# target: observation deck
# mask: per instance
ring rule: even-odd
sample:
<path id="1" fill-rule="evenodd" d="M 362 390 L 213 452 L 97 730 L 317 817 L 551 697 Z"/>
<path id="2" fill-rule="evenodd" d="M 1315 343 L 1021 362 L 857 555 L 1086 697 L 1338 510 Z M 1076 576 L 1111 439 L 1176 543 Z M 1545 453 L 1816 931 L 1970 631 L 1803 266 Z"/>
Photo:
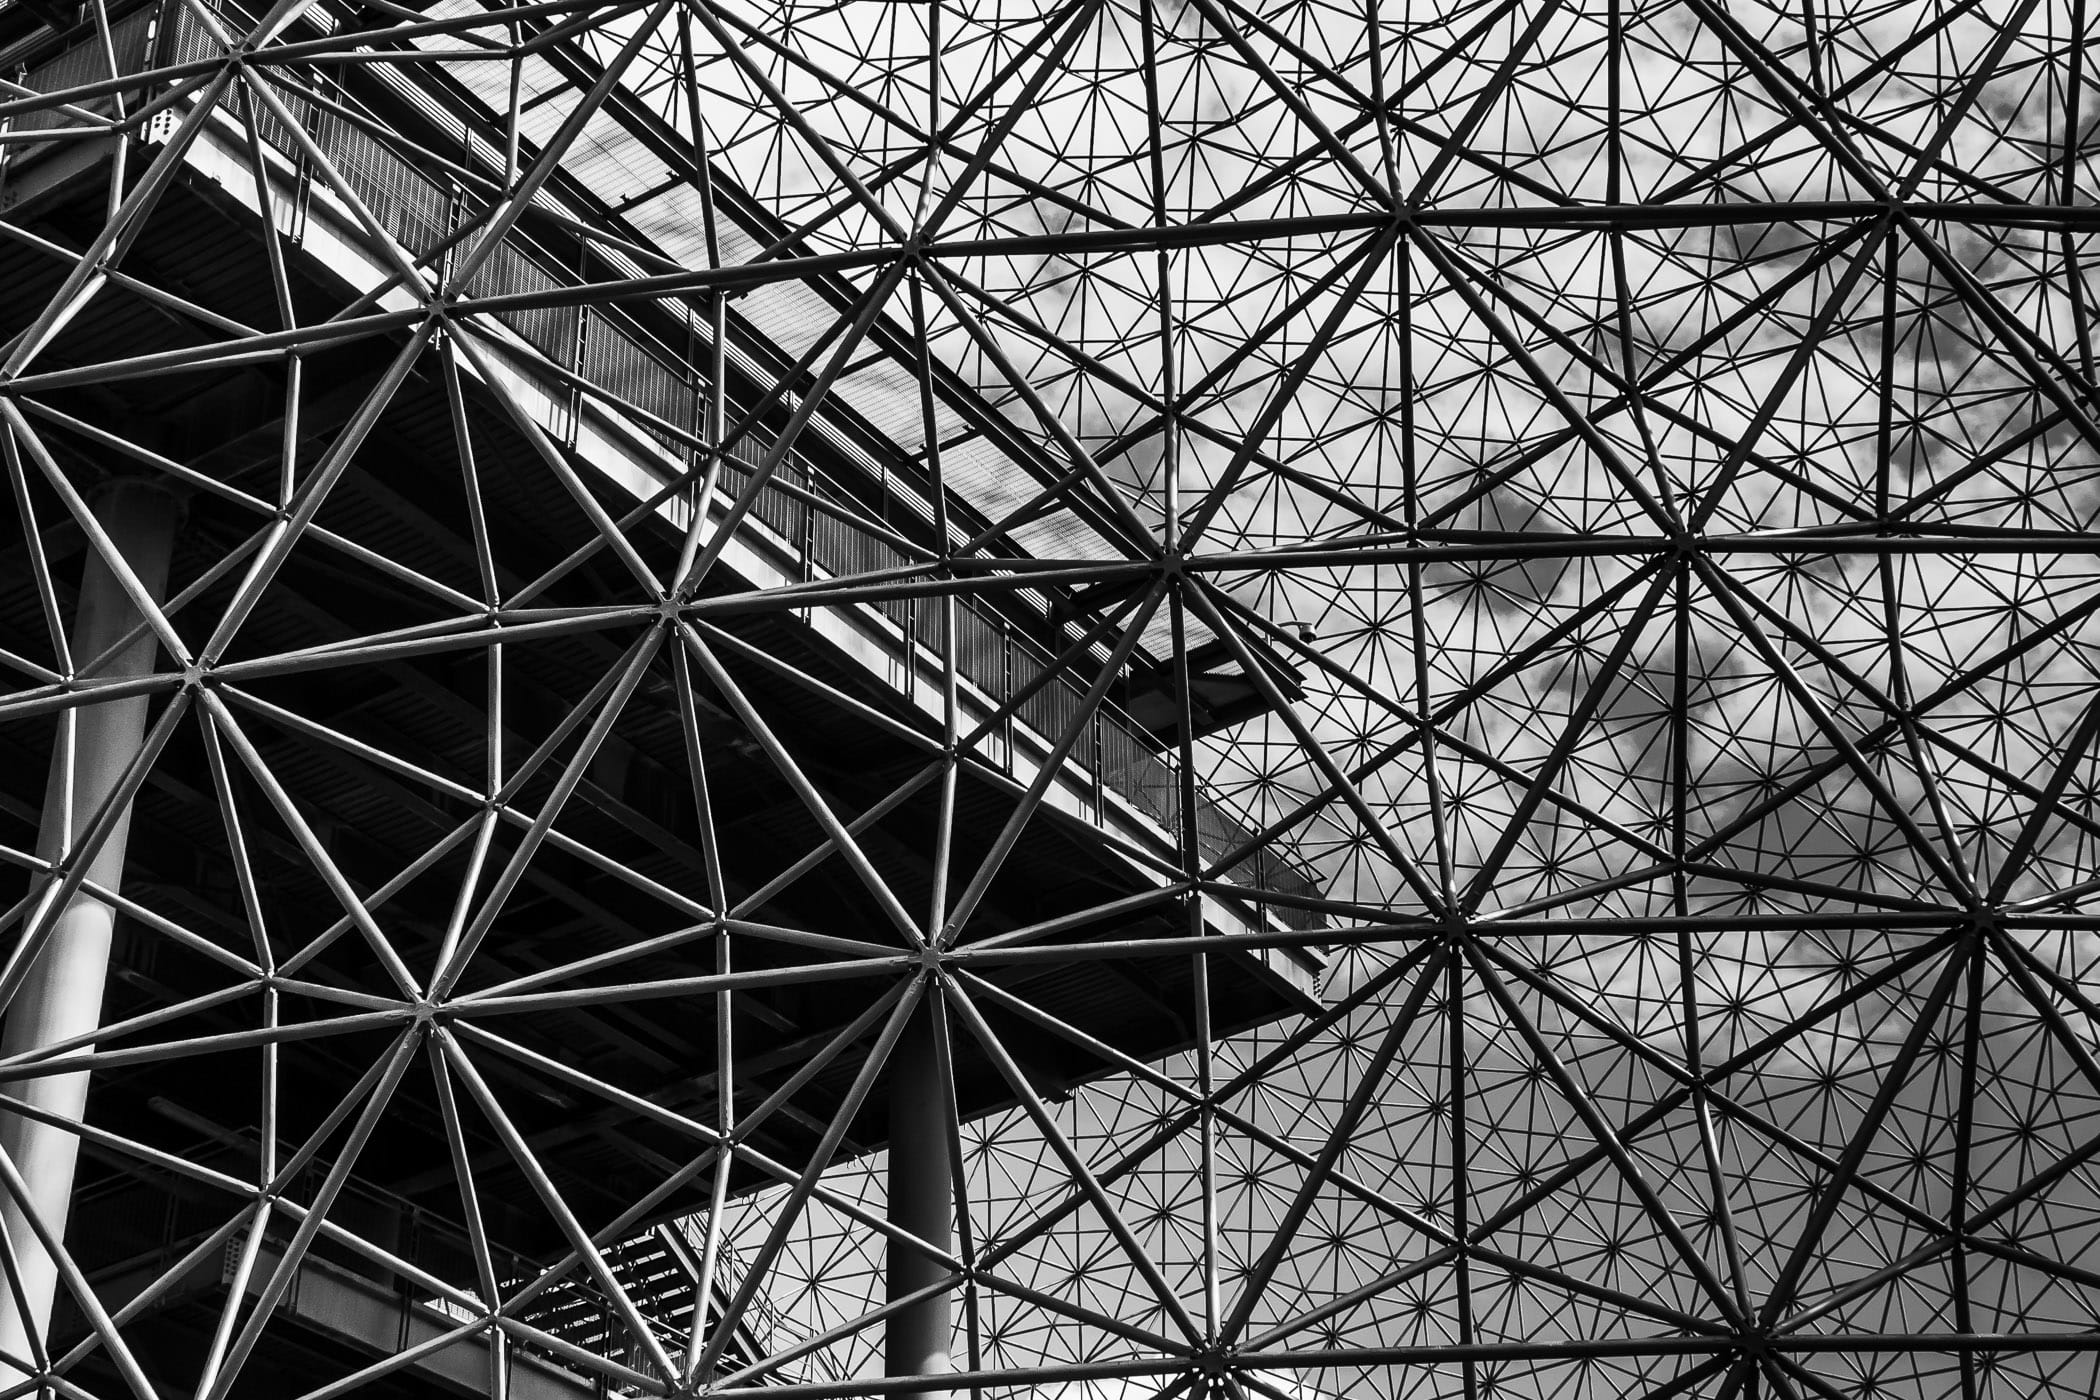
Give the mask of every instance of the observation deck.
<path id="1" fill-rule="evenodd" d="M 462 934 L 448 893 L 529 840 L 545 843 L 486 926 L 458 995 L 520 1052 L 630 1088 L 655 1112 L 692 1113 L 719 1089 L 703 1049 L 734 1033 L 737 1106 L 782 1102 L 748 1140 L 734 1189 L 762 1186 L 819 1152 L 876 1035 L 869 994 L 839 960 L 891 975 L 904 957 L 868 897 L 868 872 L 913 911 L 935 902 L 943 748 L 960 744 L 949 867 L 995 869 L 957 955 L 990 987 L 1130 1056 L 1152 1060 L 1195 1040 L 1191 957 L 1059 960 L 1060 945 L 1223 935 L 1202 978 L 1213 1030 L 1247 1028 L 1318 1002 L 1318 881 L 1182 768 L 1180 744 L 1296 697 L 1296 676 L 1274 658 L 1192 636 L 1187 735 L 1160 624 L 1116 654 L 1132 605 L 1114 523 L 1067 491 L 1020 526 L 1000 526 L 1001 502 L 1042 490 L 1070 470 L 883 317 L 868 325 L 869 360 L 825 384 L 814 351 L 853 288 L 817 266 L 792 282 L 721 277 L 612 306 L 589 294 L 593 281 L 649 274 L 652 250 L 583 177 L 559 171 L 501 243 L 478 255 L 469 233 L 510 156 L 467 86 L 378 65 L 267 108 L 188 119 L 201 75 L 224 48 L 196 12 L 173 5 L 111 10 L 107 38 L 57 12 L 0 9 L 0 42 L 23 90 L 45 93 L 154 68 L 163 78 L 11 120 L 0 179 L 0 320 L 30 326 L 106 215 L 113 160 L 174 162 L 126 257 L 185 306 L 109 287 L 53 331 L 17 398 L 74 488 L 141 473 L 182 489 L 170 607 L 216 617 L 241 578 L 237 562 L 316 471 L 341 472 L 309 535 L 217 665 L 216 683 L 309 834 L 418 969 L 438 964 Z M 179 734 L 138 790 L 104 1024 L 151 1021 L 210 998 L 218 983 L 194 942 L 244 947 L 253 919 L 285 929 L 303 980 L 348 998 L 385 980 L 332 890 L 285 821 L 228 836 L 215 793 L 266 812 L 275 798 Z M 538 1164 L 592 1230 L 614 1221 L 642 1243 L 707 1206 L 702 1179 L 674 1182 L 688 1148 L 645 1114 L 546 1092 L 513 1108 Z M 430 1279 L 465 1280 L 456 1216 L 458 1187 L 430 1087 L 407 1083 L 354 1180 L 368 1223 Z M 96 1073 L 91 1126 L 228 1164 L 259 1152 L 252 1067 L 199 1076 L 149 1055 Z M 109 1203 L 75 1232 L 75 1254 L 121 1307 L 125 1280 L 209 1237 L 169 1227 L 193 1187 L 91 1146 L 77 1195 Z M 12 555 L 0 592 L 0 647 L 31 657 L 46 626 L 29 556 L 71 588 L 88 541 L 32 467 L 18 467 Z M 721 547 L 684 616 L 720 665 L 685 693 L 635 639 L 662 611 L 636 595 L 630 564 L 667 578 L 696 538 Z M 472 1167 L 492 1237 L 525 1274 L 567 1248 L 502 1143 L 483 1133 Z M 1035 1088 L 1055 1094 L 1114 1064 L 1006 1006 L 989 1010 Z M 481 256 L 462 293 L 493 306 L 415 355 L 422 305 L 400 272 Z M 717 171 L 705 171 L 725 267 L 767 245 L 817 264 Z M 34 832 L 56 716 L 6 731 L 6 810 Z M 304 1041 L 300 1072 L 349 1094 L 384 1025 Z M 954 1095 L 965 1117 L 1014 1103 L 1014 1087 L 988 1059 L 956 1057 Z M 402 1341 L 442 1322 L 442 1295 L 392 1281 Z M 562 1394 L 564 1350 L 607 1352 L 546 1313 L 536 1354 Z M 317 1258 L 313 1288 L 356 1314 L 360 1265 Z M 160 103 L 143 143 L 93 128 L 118 103 Z M 882 1148 L 882 1113 L 850 1112 L 835 1157 Z M 738 941 L 734 968 L 713 963 L 717 881 Z M 903 430 L 931 405 L 948 431 L 946 460 Z M 1208 873 L 1193 901 L 1170 893 L 1187 842 Z M 700 1287 L 669 1237 L 634 1256 Z M 166 1299 L 168 1347 L 199 1345 L 176 1290 Z M 664 141 L 630 102 L 608 104 L 638 142 Z M 278 287 L 249 275 L 266 240 L 281 263 Z M 687 763 L 703 773 L 712 823 L 697 820 Z M 349 7 L 299 21 L 319 34 L 355 19 Z M 932 566 L 967 540 L 959 586 Z M 285 996 L 286 1018 L 342 1009 Z M 838 858 L 843 828 L 870 870 Z M 744 975 L 725 1003 L 708 976 Z M 285 308 L 302 332 L 271 340 Z"/>

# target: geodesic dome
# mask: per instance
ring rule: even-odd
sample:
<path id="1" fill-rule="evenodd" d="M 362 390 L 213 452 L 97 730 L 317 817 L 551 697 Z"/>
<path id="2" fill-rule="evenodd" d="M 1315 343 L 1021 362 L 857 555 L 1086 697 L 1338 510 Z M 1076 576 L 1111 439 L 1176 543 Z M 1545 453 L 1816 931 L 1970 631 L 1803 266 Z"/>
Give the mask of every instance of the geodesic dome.
<path id="1" fill-rule="evenodd" d="M 12 494 L 0 659 L 8 671 L 6 1090 L 7 1374 L 64 1395 L 457 1392 L 1138 1397 L 2088 1395 L 2100 1381 L 2100 969 L 2095 822 L 2100 92 L 2084 0 L 1779 6 L 1674 2 L 844 4 L 20 0 L 2 10 L 0 408 Z M 55 1021 L 60 957 L 82 908 L 101 911 L 107 984 Z M 953 1311 L 943 1366 L 885 1363 L 885 1329 L 934 1296 Z M 922 1100 L 939 1141 L 900 1175 L 895 1103 Z M 934 1170 L 939 1218 L 900 1215 L 894 1195 Z"/>

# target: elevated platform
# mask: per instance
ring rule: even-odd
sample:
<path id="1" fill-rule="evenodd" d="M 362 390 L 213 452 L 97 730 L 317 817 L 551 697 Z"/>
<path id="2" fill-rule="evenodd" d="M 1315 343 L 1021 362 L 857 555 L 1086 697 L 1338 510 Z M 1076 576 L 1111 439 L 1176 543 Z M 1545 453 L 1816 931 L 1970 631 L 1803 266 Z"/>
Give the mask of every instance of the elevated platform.
<path id="1" fill-rule="evenodd" d="M 548 249 L 517 234 L 489 262 L 476 294 L 544 297 L 468 327 L 464 353 L 403 359 L 416 317 L 374 226 L 416 257 L 440 247 L 468 201 L 349 120 L 304 106 L 305 135 L 219 113 L 197 132 L 124 265 L 188 309 L 109 286 L 58 328 L 21 403 L 76 490 L 125 472 L 177 481 L 186 500 L 168 588 L 188 617 L 218 617 L 242 580 L 237 561 L 347 430 L 364 434 L 315 523 L 222 657 L 216 684 L 288 803 L 418 977 L 457 945 L 470 892 L 543 837 L 514 890 L 490 907 L 451 1015 L 507 1046 L 496 1091 L 549 1181 L 584 1225 L 643 1237 L 708 1205 L 675 1117 L 715 1111 L 715 1045 L 733 1042 L 736 1111 L 781 1100 L 747 1135 L 732 1189 L 766 1186 L 811 1159 L 850 1096 L 890 986 L 913 957 L 869 890 L 872 880 L 915 918 L 933 905 L 950 654 L 958 735 L 981 734 L 957 772 L 950 867 L 975 871 L 1023 801 L 1038 801 L 957 946 L 1166 939 L 1317 927 L 1315 880 L 1265 845 L 1190 903 L 1169 894 L 1185 829 L 1214 863 L 1254 835 L 1199 787 L 1187 812 L 1159 660 L 1142 655 L 1103 679 L 1107 647 L 1079 639 L 1117 614 L 1077 589 L 1025 580 L 1022 556 L 948 610 L 911 576 L 937 518 L 909 460 L 850 405 L 818 412 L 757 494 L 685 617 L 717 664 L 682 714 L 672 652 L 638 649 L 659 615 L 599 530 L 615 520 L 632 561 L 669 575 L 690 535 L 728 520 L 793 409 L 777 402 L 724 457 L 706 493 L 708 404 L 750 413 L 780 372 L 781 342 L 743 309 L 718 356 L 691 307 L 681 355 L 656 338 L 663 320 L 581 306 Z M 392 994 L 388 976 L 267 790 L 185 729 L 168 744 L 138 795 L 122 892 L 139 907 L 122 924 L 102 1023 L 165 1021 L 98 1047 L 252 1030 L 252 1014 L 213 1003 L 227 970 L 138 918 L 142 911 L 245 956 L 260 925 L 296 970 L 279 1014 L 316 1032 L 288 1040 L 275 1071 L 305 1086 L 275 1130 L 294 1143 L 360 1080 L 398 1025 L 343 1026 L 346 1007 Z M 982 1004 L 1037 1092 L 1052 1094 L 1113 1069 L 1083 1038 L 1150 1060 L 1194 1041 L 1195 960 L 1151 953 L 1121 961 L 983 961 L 974 973 L 1065 1029 Z M 113 136 L 12 144 L 0 194 L 0 327 L 28 326 L 105 217 Z M 205 1141 L 253 1143 L 268 1086 L 253 1053 L 171 1062 L 147 1054 L 96 1074 L 89 1124 L 179 1155 Z M 407 1261 L 434 1279 L 472 1285 L 458 1242 L 403 1222 L 459 1218 L 459 1184 L 429 1074 L 406 1077 L 355 1178 Z M 179 1243 L 154 1218 L 197 1190 L 92 1145 L 79 1193 L 132 1203 L 78 1233 L 76 1252 L 121 1307 L 126 1279 Z M 87 550 L 48 482 L 25 470 L 0 535 L 17 542 L 0 573 L 0 646 L 28 658 L 49 650 L 32 560 L 70 590 Z M 374 1348 L 383 1312 L 403 1348 L 440 1333 L 442 1296 L 322 1259 L 298 1285 L 329 1345 Z M 1316 1006 L 1322 959 L 1310 941 L 1300 950 L 1223 951 L 1208 958 L 1202 993 L 1216 1034 Z M 477 1124 L 469 1163 L 492 1241 L 526 1268 L 567 1248 L 511 1149 Z M 338 341 L 209 362 L 229 330 L 279 324 L 277 291 L 254 273 L 271 227 L 294 320 L 309 328 L 354 306 L 366 324 Z M 50 714 L 0 730 L 0 802 L 30 849 L 58 718 Z M 1200 727 L 1256 714 L 1295 680 L 1279 666 L 1256 683 L 1213 647 L 1198 678 Z M 171 62 L 204 52 L 195 19 L 140 10 L 112 25 L 120 59 Z M 965 1117 L 1016 1102 L 999 1064 L 959 1051 L 954 1089 Z M 841 1158 L 884 1146 L 886 1086 L 843 1123 Z M 561 1066 L 619 1086 L 664 1119 L 557 1085 Z M 159 1306 L 179 1333 L 183 1300 L 237 1285 L 203 1266 Z M 552 1359 L 509 1393 L 561 1400 L 570 1381 Z M 25 81 L 76 82 L 77 47 L 33 65 Z M 222 817 L 221 787 L 257 817 L 235 850 Z M 832 579 L 873 574 L 863 601 L 821 591 Z M 174 101 L 152 128 L 164 144 L 188 111 Z M 843 824 L 866 865 L 858 871 L 834 849 Z M 1097 679 L 1131 708 L 1084 702 Z M 708 979 L 726 968 L 740 979 L 726 1004 Z M 314 175 L 329 163 L 362 209 Z M 134 174 L 168 146 L 131 149 Z"/>

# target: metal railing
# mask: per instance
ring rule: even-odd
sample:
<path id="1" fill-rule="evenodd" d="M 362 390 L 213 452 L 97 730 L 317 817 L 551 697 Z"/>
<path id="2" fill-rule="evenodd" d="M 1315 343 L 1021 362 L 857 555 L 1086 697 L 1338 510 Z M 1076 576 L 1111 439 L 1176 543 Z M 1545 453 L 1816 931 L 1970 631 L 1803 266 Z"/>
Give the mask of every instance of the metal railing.
<path id="1" fill-rule="evenodd" d="M 98 42 L 91 41 L 71 47 L 21 73 L 15 80 L 38 93 L 56 92 L 110 78 L 109 57 Z M 144 60 L 154 15 L 149 9 L 128 16 L 110 25 L 110 48 L 116 59 L 118 75 L 138 70 Z M 74 127 L 78 119 L 60 110 L 47 109 L 24 114 L 7 125 L 10 131 L 23 134 Z M 109 94 L 72 104 L 79 109 L 104 118 L 115 114 L 118 105 L 115 94 Z"/>
<path id="2" fill-rule="evenodd" d="M 690 1219 L 627 1239 L 604 1249 L 604 1262 L 665 1356 L 678 1368 L 687 1364 L 693 1308 L 703 1307 L 703 1337 L 716 1326 L 745 1278 L 743 1257 L 728 1240 L 717 1241 L 717 1272 L 709 1300 L 699 1299 L 700 1282 L 661 1240 L 661 1230 L 679 1230 L 688 1242 L 698 1231 Z M 674 1385 L 681 1376 L 664 1376 L 612 1297 L 579 1266 L 515 1312 L 518 1321 L 566 1345 Z M 384 1221 L 391 1229 L 393 1251 L 419 1268 L 451 1280 L 471 1280 L 476 1274 L 474 1241 L 462 1225 L 376 1186 L 355 1178 L 343 1185 L 333 1217 Z M 760 1292 L 738 1318 L 720 1364 L 730 1369 L 752 1364 L 804 1341 Z M 484 1238 L 500 1296 L 508 1298 L 541 1278 L 541 1263 Z M 760 1385 L 843 1379 L 835 1355 L 818 1351 L 768 1373 Z M 402 1291 L 402 1300 L 467 1322 L 476 1316 L 445 1299 L 411 1291 Z M 311 1199 L 330 1167 L 316 1158 L 287 1191 L 293 1199 Z M 552 1347 L 521 1339 L 513 1349 L 573 1375 L 575 1365 Z M 314 1246 L 316 1254 L 359 1272 L 370 1267 L 359 1255 L 323 1237 Z M 593 1384 L 600 1393 L 628 1393 L 600 1379 Z"/>
<path id="3" fill-rule="evenodd" d="M 476 1302 L 418 1288 L 411 1279 L 324 1232 L 311 1242 L 307 1259 L 393 1296 L 401 1337 L 410 1336 L 410 1318 L 417 1309 L 461 1324 L 482 1321 L 492 1300 L 481 1297 L 476 1243 L 463 1224 L 356 1176 L 342 1184 L 327 1219 L 421 1272 L 445 1280 Z M 136 1164 L 88 1189 L 76 1202 L 67 1244 L 81 1257 L 121 1257 L 115 1276 L 126 1277 L 146 1261 L 156 1270 L 170 1266 L 223 1226 L 223 1212 L 208 1198 L 166 1188 L 152 1169 Z M 512 1332 L 511 1356 L 573 1377 L 578 1389 L 602 1396 L 633 1393 L 577 1359 L 578 1353 L 611 1361 L 649 1377 L 675 1384 L 680 1376 L 664 1377 L 612 1298 L 580 1264 L 520 1306 L 513 1302 L 508 1316 L 547 1340 Z M 602 1258 L 673 1367 L 683 1368 L 701 1280 L 661 1241 L 662 1231 L 692 1227 L 672 1224 L 607 1246 Z M 798 1345 L 805 1337 L 781 1318 L 761 1292 L 737 1318 L 720 1364 L 727 1370 L 749 1365 Z M 252 1168 L 259 1139 L 254 1128 L 225 1129 L 181 1115 L 209 1140 L 190 1155 L 241 1174 Z M 512 1300 L 541 1278 L 544 1264 L 483 1237 L 499 1300 Z M 744 1260 L 727 1241 L 721 1241 L 711 1296 L 703 1305 L 703 1334 L 721 1321 L 745 1274 Z M 842 1379 L 836 1356 L 818 1351 L 774 1368 L 758 1384 Z M 332 1168 L 331 1160 L 317 1156 L 279 1185 L 285 1202 L 314 1202 Z M 281 1253 L 297 1233 L 297 1217 L 280 1208 L 265 1229 L 265 1247 Z M 238 1231 L 224 1241 L 216 1282 L 230 1286 L 247 1243 Z M 272 1265 L 250 1278 L 250 1289 L 258 1287 Z"/>
<path id="4" fill-rule="evenodd" d="M 614 310 L 574 305 L 498 312 L 497 318 L 556 365 L 628 404 L 698 435 L 709 387 L 697 368 Z M 475 197 L 430 176 L 338 112 L 286 92 L 284 107 L 375 220 L 409 252 L 421 258 L 439 247 L 483 207 Z M 813 510 L 797 490 L 857 513 L 862 506 L 796 453 L 788 456 L 758 494 L 753 514 L 787 549 L 804 576 L 846 576 L 907 565 L 908 558 L 886 542 L 825 511 Z M 1106 823 L 1111 793 L 1174 835 L 1181 831 L 1181 785 L 1175 760 L 1153 749 L 1134 722 L 1104 703 L 1089 717 L 1071 758 L 1091 775 L 1092 816 Z M 995 610 L 973 598 L 957 598 L 951 644 L 959 674 L 996 705 L 1005 705 L 1051 670 L 1052 657 Z M 1296 930 L 1325 926 L 1322 914 L 1260 899 L 1262 892 L 1317 898 L 1320 884 L 1284 847 L 1268 842 L 1222 873 L 1263 913 Z M 581 281 L 514 231 L 481 263 L 465 290 L 477 297 L 550 290 Z M 1019 722 L 1053 742 L 1083 709 L 1084 686 L 1058 674 L 1014 707 Z M 1249 826 L 1199 786 L 1192 825 L 1201 859 L 1212 863 L 1253 839 Z M 41 91 L 106 76 L 99 44 L 89 42 L 26 72 L 22 82 Z M 154 44 L 165 64 L 214 56 L 218 45 L 199 20 L 180 7 L 167 7 L 168 29 Z M 898 627 L 900 647 L 916 642 L 941 652 L 940 608 L 908 599 L 871 605 Z M 745 490 L 766 443 L 754 433 L 732 448 L 722 470 L 722 488 L 733 497 Z M 298 166 L 309 161 L 275 114 L 257 110 L 258 137 Z M 119 62 L 135 66 L 146 58 L 148 10 L 122 21 Z M 574 385 L 542 386 L 565 407 L 570 431 L 585 410 Z M 665 450 L 691 458 L 689 446 L 673 435 L 641 426 Z M 925 518 L 925 502 L 898 494 L 899 508 Z M 227 0 L 208 0 L 237 27 L 239 11 Z M 19 162 L 36 148 L 17 146 Z M 1011 756 L 1011 731 L 999 741 Z"/>

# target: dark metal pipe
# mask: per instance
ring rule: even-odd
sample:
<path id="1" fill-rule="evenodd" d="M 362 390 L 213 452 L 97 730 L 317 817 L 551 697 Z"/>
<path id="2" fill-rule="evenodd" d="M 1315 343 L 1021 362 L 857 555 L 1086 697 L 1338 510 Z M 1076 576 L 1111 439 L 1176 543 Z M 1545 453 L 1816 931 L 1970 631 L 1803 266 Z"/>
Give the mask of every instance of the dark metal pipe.
<path id="1" fill-rule="evenodd" d="M 889 1113 L 888 1206 L 890 1222 L 944 1253 L 953 1253 L 953 1177 L 948 1114 L 930 1012 L 921 1006 L 892 1053 Z M 940 1375 L 952 1372 L 952 1294 L 944 1290 L 901 1309 L 887 1320 L 885 1337 L 886 1375 L 893 1377 Z M 893 1302 L 929 1288 L 952 1272 L 948 1265 L 892 1239 L 887 1252 L 887 1301 Z M 930 1397 L 947 1397 L 945 1389 L 924 1392 Z"/>

